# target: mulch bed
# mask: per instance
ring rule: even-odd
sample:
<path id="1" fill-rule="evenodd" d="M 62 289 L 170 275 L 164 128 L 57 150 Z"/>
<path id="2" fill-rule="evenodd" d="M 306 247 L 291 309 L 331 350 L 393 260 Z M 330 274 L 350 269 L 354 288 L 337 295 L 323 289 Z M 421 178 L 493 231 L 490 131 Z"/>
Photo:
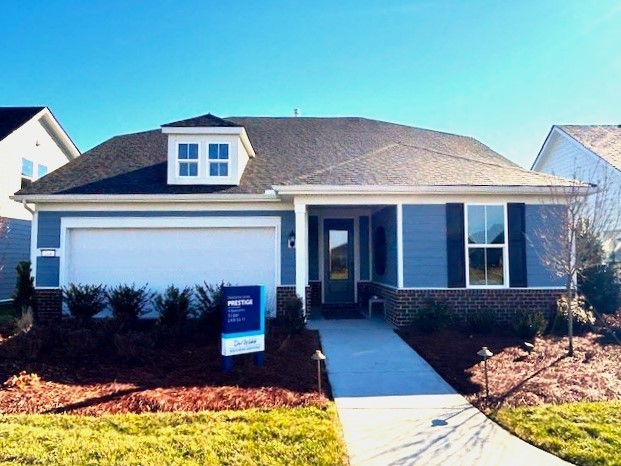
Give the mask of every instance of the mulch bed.
<path id="1" fill-rule="evenodd" d="M 272 329 L 266 340 L 265 367 L 255 367 L 252 355 L 236 356 L 233 371 L 225 374 L 221 369 L 220 342 L 217 337 L 203 338 L 186 338 L 182 335 L 176 335 L 176 343 L 162 346 L 151 345 L 149 330 L 135 338 L 137 344 L 149 346 L 132 361 L 116 358 L 112 340 L 102 348 L 101 344 L 95 347 L 96 354 L 81 353 L 74 343 L 59 344 L 29 360 L 20 356 L 20 352 L 27 353 L 32 346 L 27 337 L 17 346 L 13 340 L 4 340 L 0 345 L 0 382 L 7 380 L 0 390 L 0 413 L 64 413 L 94 415 L 113 413 L 171 411 L 193 411 L 307 406 L 324 406 L 329 396 L 329 386 L 324 373 L 322 386 L 327 390 L 321 395 L 317 394 L 316 363 L 309 358 L 320 345 L 318 332 L 308 330 L 291 338 L 284 349 L 279 349 L 286 337 L 281 329 Z M 75 337 L 88 339 L 89 331 L 78 330 Z"/>
<path id="2" fill-rule="evenodd" d="M 425 334 L 413 328 L 398 331 L 401 337 L 430 363 L 443 378 L 478 408 L 485 411 L 502 407 L 532 406 L 547 403 L 555 404 L 582 401 L 599 401 L 621 399 L 621 346 L 600 326 L 587 334 L 574 337 L 574 357 L 567 357 L 568 338 L 559 336 L 548 335 L 535 339 L 533 353 L 529 355 L 522 345 L 523 341 L 505 331 L 496 331 L 491 335 L 478 335 L 454 328 L 433 334 Z M 476 352 L 486 345 L 495 355 L 488 360 L 489 398 L 485 397 L 484 366 Z M 604 316 L 612 328 L 621 336 L 621 316 Z"/>

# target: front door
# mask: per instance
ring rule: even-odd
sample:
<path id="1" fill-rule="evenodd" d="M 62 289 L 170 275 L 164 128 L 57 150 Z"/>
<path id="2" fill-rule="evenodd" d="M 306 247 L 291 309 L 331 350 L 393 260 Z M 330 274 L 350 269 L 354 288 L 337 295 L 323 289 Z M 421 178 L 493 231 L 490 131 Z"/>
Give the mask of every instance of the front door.
<path id="1" fill-rule="evenodd" d="M 324 299 L 326 303 L 354 303 L 354 234 L 353 219 L 325 219 L 324 224 Z"/>

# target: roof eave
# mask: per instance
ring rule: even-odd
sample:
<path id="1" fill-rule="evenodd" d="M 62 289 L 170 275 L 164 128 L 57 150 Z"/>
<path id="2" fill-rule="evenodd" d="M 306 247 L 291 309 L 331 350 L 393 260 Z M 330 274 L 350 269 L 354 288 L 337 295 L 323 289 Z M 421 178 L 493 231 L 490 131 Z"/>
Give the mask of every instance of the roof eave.
<path id="1" fill-rule="evenodd" d="M 278 202 L 282 201 L 275 193 L 270 192 L 263 194 L 23 194 L 10 196 L 11 199 L 18 202 L 35 203 L 124 203 L 175 202 L 183 203 L 190 202 Z"/>

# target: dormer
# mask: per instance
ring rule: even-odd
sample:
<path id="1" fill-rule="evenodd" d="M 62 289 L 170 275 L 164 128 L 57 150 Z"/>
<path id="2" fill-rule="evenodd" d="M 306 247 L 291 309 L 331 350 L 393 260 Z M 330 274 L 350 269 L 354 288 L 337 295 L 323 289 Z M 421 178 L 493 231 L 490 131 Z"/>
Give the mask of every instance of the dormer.
<path id="1" fill-rule="evenodd" d="M 167 181 L 169 185 L 239 185 L 244 170 L 249 159 L 256 155 L 244 127 L 210 114 L 197 117 L 166 124 L 161 127 L 162 132 L 168 136 L 168 154 Z"/>

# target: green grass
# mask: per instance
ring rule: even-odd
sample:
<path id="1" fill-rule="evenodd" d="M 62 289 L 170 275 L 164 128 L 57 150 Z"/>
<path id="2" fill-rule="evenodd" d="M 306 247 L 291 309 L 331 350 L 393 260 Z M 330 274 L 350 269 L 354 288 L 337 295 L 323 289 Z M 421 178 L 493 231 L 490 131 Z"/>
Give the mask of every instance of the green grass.
<path id="1" fill-rule="evenodd" d="M 94 417 L 67 415 L 18 415 L 0 416 L 0 464 L 65 465 L 244 465 L 347 465 L 346 454 L 335 409 L 331 404 L 327 409 L 307 408 L 190 413 L 129 414 Z"/>
<path id="2" fill-rule="evenodd" d="M 13 317 L 13 313 L 14 311 L 12 305 L 12 303 L 0 303 L 0 324 L 3 324 L 10 321 Z"/>
<path id="3" fill-rule="evenodd" d="M 579 465 L 621 465 L 621 401 L 609 401 L 611 402 L 575 403 L 560 405 L 547 405 L 509 409 L 501 409 L 492 416 L 503 426 L 525 440 L 566 460 Z"/>

